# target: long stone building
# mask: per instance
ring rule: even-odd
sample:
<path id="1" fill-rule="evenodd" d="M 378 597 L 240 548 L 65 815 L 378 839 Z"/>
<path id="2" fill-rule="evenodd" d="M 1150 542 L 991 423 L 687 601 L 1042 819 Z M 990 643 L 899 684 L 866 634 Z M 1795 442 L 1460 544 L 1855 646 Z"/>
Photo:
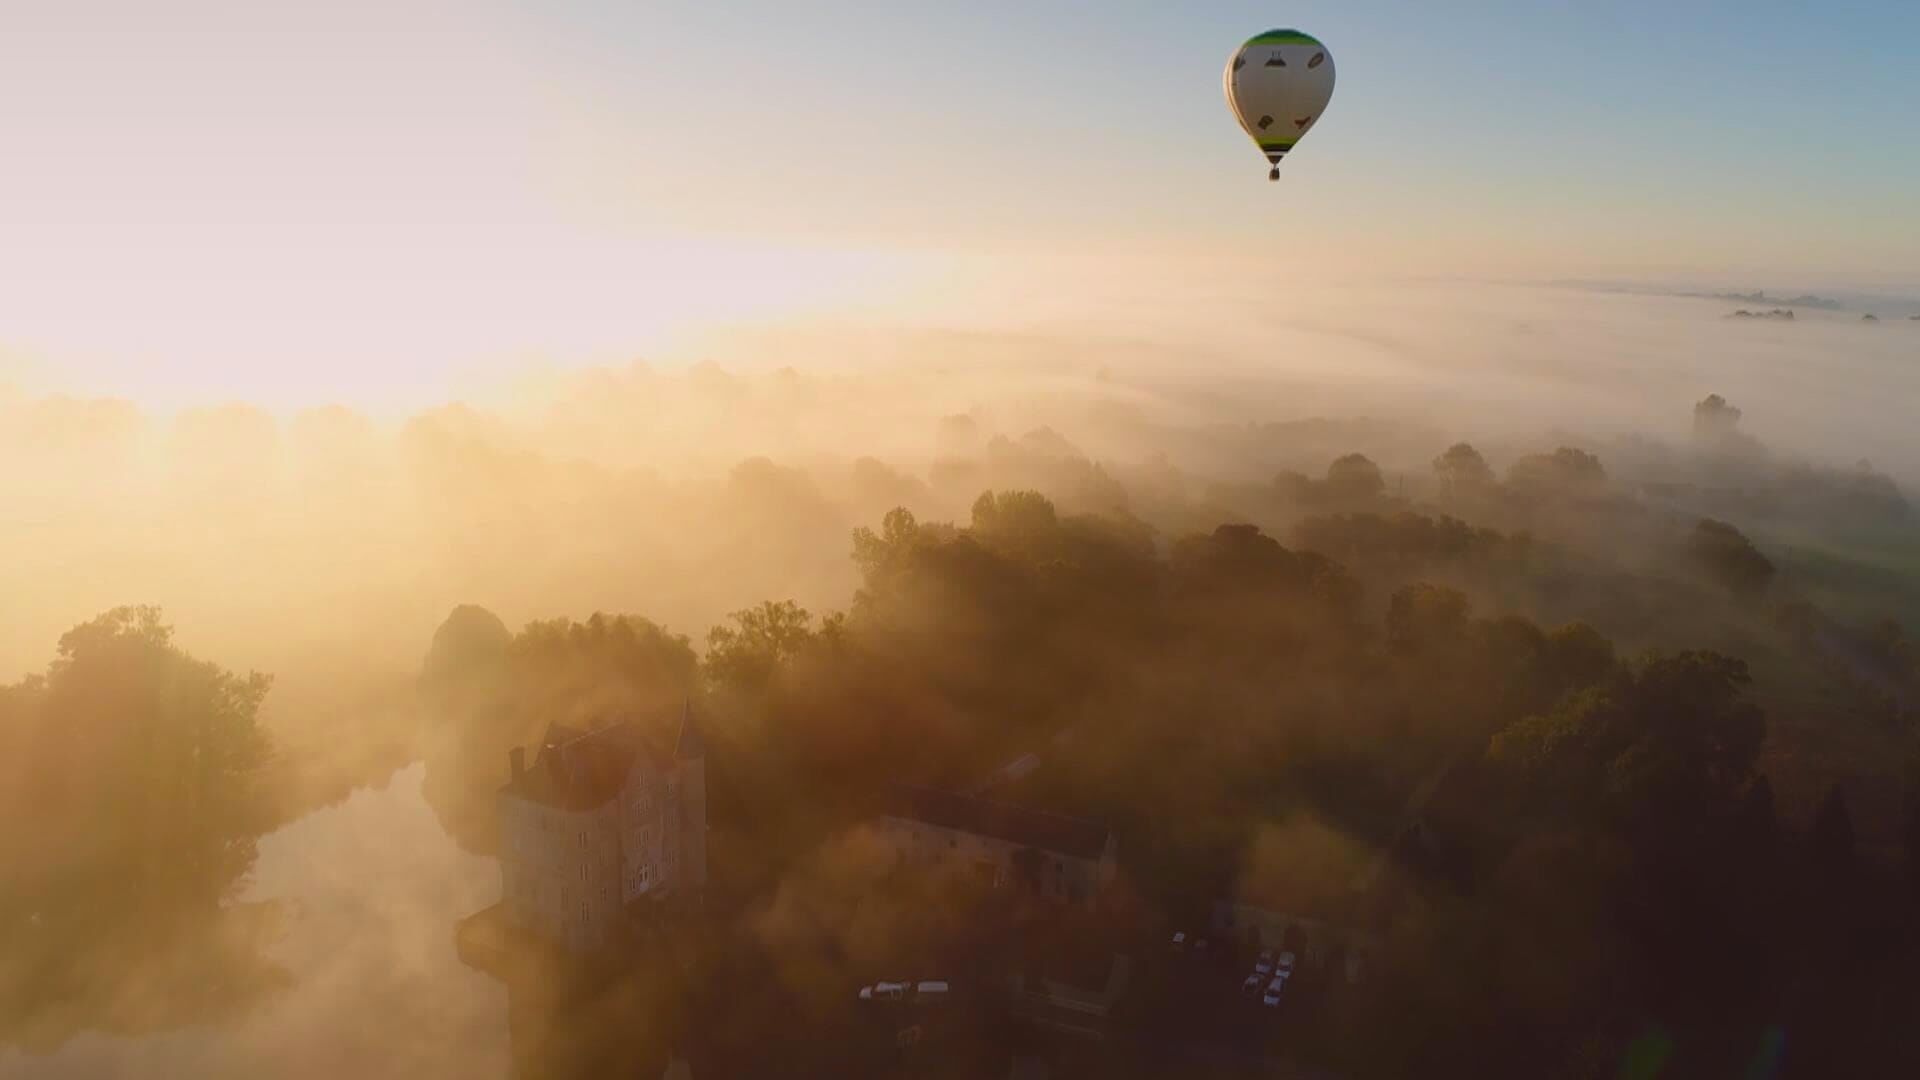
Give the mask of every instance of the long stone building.
<path id="1" fill-rule="evenodd" d="M 626 924 L 630 906 L 669 897 L 697 900 L 705 886 L 707 849 L 705 744 L 690 707 L 681 707 L 677 735 L 669 747 L 648 734 L 673 728 L 670 717 L 631 718 L 587 731 L 552 724 L 529 767 L 522 747 L 510 750 L 510 779 L 498 794 L 504 912 L 509 923 L 576 950 L 590 949 L 613 940 Z"/>
<path id="2" fill-rule="evenodd" d="M 1105 825 L 946 791 L 900 785 L 888 789 L 885 808 L 879 820 L 880 832 L 903 862 L 916 865 L 957 864 L 970 868 L 982 882 L 994 887 L 1022 886 L 1061 903 L 1090 906 L 1111 883 L 1117 871 L 1117 841 Z"/>

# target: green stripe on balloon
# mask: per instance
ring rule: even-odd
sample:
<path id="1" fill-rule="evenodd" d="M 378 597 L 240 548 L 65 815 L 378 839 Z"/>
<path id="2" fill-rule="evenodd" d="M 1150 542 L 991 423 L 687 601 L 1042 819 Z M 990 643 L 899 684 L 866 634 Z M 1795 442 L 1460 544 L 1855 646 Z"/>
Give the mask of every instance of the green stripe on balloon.
<path id="1" fill-rule="evenodd" d="M 1294 30 L 1274 30 L 1263 33 L 1246 42 L 1246 46 L 1261 45 L 1322 45 L 1319 41 L 1310 35 Z"/>

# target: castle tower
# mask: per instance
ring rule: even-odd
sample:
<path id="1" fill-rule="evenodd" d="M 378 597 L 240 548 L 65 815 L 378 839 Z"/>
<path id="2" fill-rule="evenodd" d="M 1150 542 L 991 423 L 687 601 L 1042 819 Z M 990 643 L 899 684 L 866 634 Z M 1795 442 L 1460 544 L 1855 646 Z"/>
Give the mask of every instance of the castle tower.
<path id="1" fill-rule="evenodd" d="M 705 782 L 706 744 L 688 701 L 684 706 L 680 728 L 674 751 L 676 768 L 680 776 L 682 880 L 687 890 L 697 897 L 703 893 L 706 884 L 707 824 L 707 804 Z"/>

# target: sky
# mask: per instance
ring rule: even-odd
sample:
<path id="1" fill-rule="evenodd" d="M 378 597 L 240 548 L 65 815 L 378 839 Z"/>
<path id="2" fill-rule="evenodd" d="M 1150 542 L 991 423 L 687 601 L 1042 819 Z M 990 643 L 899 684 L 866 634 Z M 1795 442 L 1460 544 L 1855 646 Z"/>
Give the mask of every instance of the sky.
<path id="1" fill-rule="evenodd" d="M 1253 282 L 1270 291 L 1347 276 L 1698 281 L 1733 287 L 1920 289 L 1920 142 L 1913 138 L 1920 12 L 1913 4 L 1655 3 L 1369 3 L 919 2 L 623 0 L 333 0 L 329 3 L 0 0 L 0 384 L 128 396 L 162 405 L 240 397 L 275 406 L 342 398 L 378 408 L 438 399 L 474 380 L 530 364 L 623 361 L 718 327 L 805 317 L 991 323 L 1004 297 L 1097 295 L 1104 281 Z M 1335 101 L 1274 184 L 1221 101 L 1220 67 L 1241 39 L 1286 24 L 1325 40 L 1339 63 Z"/>

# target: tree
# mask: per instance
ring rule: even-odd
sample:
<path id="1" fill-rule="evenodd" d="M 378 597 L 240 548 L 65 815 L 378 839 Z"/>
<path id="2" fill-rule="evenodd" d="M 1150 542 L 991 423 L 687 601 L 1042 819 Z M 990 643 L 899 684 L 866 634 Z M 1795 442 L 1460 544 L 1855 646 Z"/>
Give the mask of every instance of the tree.
<path id="1" fill-rule="evenodd" d="M 253 865 L 256 839 L 271 820 L 259 783 L 270 752 L 257 715 L 272 682 L 265 674 L 237 675 L 179 649 L 158 608 L 122 606 L 63 634 L 46 674 L 0 690 L 0 748 L 7 752 L 0 776 L 0 941 L 8 942 L 0 969 L 0 1037 L 19 1024 L 34 1029 L 43 1010 L 53 1026 L 129 1022 L 123 978 L 137 977 L 152 1012 L 174 1016 L 226 1004 L 256 985 L 235 950 L 221 947 L 213 926 Z"/>
<path id="2" fill-rule="evenodd" d="M 258 723 L 258 710 L 272 683 L 266 675 L 238 676 L 180 651 L 156 607 L 121 607 L 72 629 L 60 639 L 32 724 L 36 731 L 34 771 L 16 821 L 71 837 L 69 852 L 85 853 L 41 868 L 54 873 L 38 895 L 53 905 L 69 890 L 117 879 L 116 897 L 122 905 L 213 905 L 230 894 L 253 861 L 253 838 L 266 819 L 255 781 L 268 759 L 268 742 Z"/>
<path id="3" fill-rule="evenodd" d="M 751 689 L 765 687 L 777 671 L 815 640 L 810 613 L 790 600 L 776 602 L 770 601 L 730 614 L 733 626 L 717 626 L 709 631 L 706 664 L 709 675 L 722 684 Z"/>
<path id="4" fill-rule="evenodd" d="M 1711 394 L 1693 407 L 1693 425 L 1696 438 L 1708 441 L 1718 441 L 1736 433 L 1742 414 L 1741 410 L 1732 406 L 1720 394 Z"/>
<path id="5" fill-rule="evenodd" d="M 1028 550 L 1052 538 L 1060 524 L 1052 502 L 1035 490 L 984 492 L 972 506 L 971 525 L 974 536 L 989 545 Z"/>
<path id="6" fill-rule="evenodd" d="M 1536 454 L 1524 456 L 1513 463 L 1508 472 L 1509 485 L 1528 494 L 1543 496 L 1592 496 L 1605 491 L 1607 475 L 1598 458 L 1591 454 L 1571 447 L 1562 447 L 1549 454 Z"/>
<path id="7" fill-rule="evenodd" d="M 1397 590 L 1391 598 L 1387 621 L 1389 640 L 1398 648 L 1416 650 L 1461 639 L 1467 623 L 1470 606 L 1465 594 L 1456 589 L 1424 583 L 1417 583 Z"/>
<path id="8" fill-rule="evenodd" d="M 972 416 L 965 414 L 953 414 L 942 417 L 937 425 L 936 434 L 937 443 L 943 452 L 951 454 L 965 454 L 975 452 L 979 446 L 980 432 L 978 424 Z"/>
<path id="9" fill-rule="evenodd" d="M 1545 674 L 1556 696 L 1578 687 L 1600 683 L 1616 670 L 1618 660 L 1613 642 L 1585 622 L 1576 622 L 1555 629 L 1546 635 L 1546 653 L 1543 659 Z"/>
<path id="10" fill-rule="evenodd" d="M 1462 442 L 1455 444 L 1432 461 L 1433 469 L 1446 494 L 1464 496 L 1486 491 L 1492 487 L 1495 481 L 1493 471 L 1481 454 L 1470 444 Z"/>
<path id="11" fill-rule="evenodd" d="M 480 672 L 497 669 L 513 640 L 513 635 L 495 613 L 476 605 L 460 605 L 453 610 L 436 631 L 421 672 L 421 683 L 431 689 L 459 683 Z"/>
<path id="12" fill-rule="evenodd" d="M 1283 470 L 1274 477 L 1273 490 L 1278 499 L 1284 503 L 1301 506 L 1317 505 L 1321 500 L 1322 485 L 1298 470 Z"/>
<path id="13" fill-rule="evenodd" d="M 1775 573 L 1774 565 L 1732 524 L 1713 519 L 1701 519 L 1689 536 L 1686 547 L 1688 557 L 1709 577 L 1730 592 L 1750 596 L 1763 591 Z"/>
<path id="14" fill-rule="evenodd" d="M 1351 453 L 1338 458 L 1329 465 L 1324 482 L 1328 496 L 1339 502 L 1359 502 L 1377 499 L 1385 492 L 1386 486 L 1380 468 L 1363 454 Z"/>
<path id="15" fill-rule="evenodd" d="M 1750 677 L 1743 661 L 1712 652 L 1691 651 L 1671 655 L 1653 654 L 1606 682 L 1566 696 L 1548 713 L 1521 719 L 1496 736 L 1490 748 L 1491 757 L 1511 767 L 1542 804 L 1577 814 L 1605 810 L 1622 823 L 1674 830 L 1745 790 L 1765 737 L 1764 713 L 1743 696 Z"/>
<path id="16" fill-rule="evenodd" d="M 905 507 L 896 507 L 884 516 L 879 534 L 864 526 L 856 528 L 853 533 L 853 559 L 869 581 L 897 567 L 919 538 L 920 528 L 915 516 Z"/>

